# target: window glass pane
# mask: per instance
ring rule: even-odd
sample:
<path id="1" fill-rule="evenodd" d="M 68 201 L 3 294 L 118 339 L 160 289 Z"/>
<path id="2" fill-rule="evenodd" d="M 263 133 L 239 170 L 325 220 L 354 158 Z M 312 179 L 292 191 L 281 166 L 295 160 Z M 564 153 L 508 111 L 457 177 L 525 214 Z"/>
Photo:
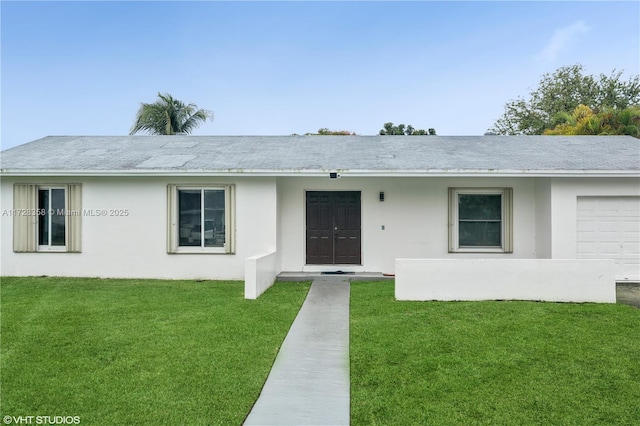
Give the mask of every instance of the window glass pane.
<path id="1" fill-rule="evenodd" d="M 64 189 L 51 189 L 51 213 L 50 217 L 51 223 L 51 246 L 65 246 L 65 202 Z"/>
<path id="2" fill-rule="evenodd" d="M 459 220 L 501 220 L 501 194 L 493 194 L 489 195 L 485 194 L 459 194 Z"/>
<path id="3" fill-rule="evenodd" d="M 225 197 L 224 190 L 204 190 L 205 216 L 204 218 L 205 222 L 204 239 L 205 237 L 204 245 L 207 247 L 224 247 L 225 241 Z"/>
<path id="4" fill-rule="evenodd" d="M 49 189 L 42 189 L 38 191 L 38 213 L 45 213 L 38 215 L 38 245 L 49 245 L 49 213 L 48 215 L 49 207 Z"/>
<path id="5" fill-rule="evenodd" d="M 501 247 L 501 222 L 464 221 L 460 221 L 459 224 L 459 246 L 464 247 L 472 246 L 473 247 Z"/>
<path id="6" fill-rule="evenodd" d="M 179 246 L 201 246 L 201 190 L 178 190 L 179 206 Z"/>

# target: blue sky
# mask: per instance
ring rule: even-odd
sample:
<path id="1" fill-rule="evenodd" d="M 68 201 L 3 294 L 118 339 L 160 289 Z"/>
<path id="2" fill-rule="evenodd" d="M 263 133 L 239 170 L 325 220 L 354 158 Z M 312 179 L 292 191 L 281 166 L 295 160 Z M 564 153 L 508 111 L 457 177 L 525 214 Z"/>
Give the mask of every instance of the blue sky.
<path id="1" fill-rule="evenodd" d="M 1 136 L 4 149 L 49 135 L 127 135 L 141 102 L 155 102 L 157 92 L 167 92 L 179 99 L 213 111 L 216 119 L 193 132 L 198 135 L 281 135 L 314 132 L 323 127 L 376 135 L 385 122 L 412 124 L 416 128 L 435 128 L 440 135 L 482 135 L 501 114 L 507 101 L 528 94 L 544 74 L 561 66 L 581 63 L 591 75 L 624 69 L 623 79 L 640 73 L 640 4 L 636 2 L 440 2 L 424 1 L 402 2 L 204 2 L 19 2 L 1 1 Z"/>

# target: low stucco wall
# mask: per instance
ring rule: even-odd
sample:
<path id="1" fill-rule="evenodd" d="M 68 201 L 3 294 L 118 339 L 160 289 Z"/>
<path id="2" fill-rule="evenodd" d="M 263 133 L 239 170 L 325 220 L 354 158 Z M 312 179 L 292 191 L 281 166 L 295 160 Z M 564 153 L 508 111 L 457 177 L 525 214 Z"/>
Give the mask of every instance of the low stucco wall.
<path id="1" fill-rule="evenodd" d="M 395 296 L 399 300 L 415 300 L 419 301 L 434 300 L 446 301 L 461 300 L 532 300 L 562 302 L 591 302 L 616 303 L 614 260 L 537 259 L 396 259 Z"/>
<path id="2" fill-rule="evenodd" d="M 245 260 L 245 299 L 256 299 L 265 291 L 272 286 L 279 272 L 277 268 L 277 252 L 270 252 L 270 253 L 253 256 Z"/>

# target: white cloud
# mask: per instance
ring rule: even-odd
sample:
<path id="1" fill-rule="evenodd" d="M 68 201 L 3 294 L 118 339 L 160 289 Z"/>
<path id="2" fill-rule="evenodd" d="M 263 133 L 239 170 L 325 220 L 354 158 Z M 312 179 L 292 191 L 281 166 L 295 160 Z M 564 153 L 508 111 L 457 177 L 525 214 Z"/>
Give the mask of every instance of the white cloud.
<path id="1" fill-rule="evenodd" d="M 545 60 L 553 60 L 557 58 L 560 53 L 580 36 L 590 31 L 590 27 L 583 21 L 579 20 L 569 26 L 557 29 L 554 33 L 549 42 L 538 54 L 538 58 Z"/>

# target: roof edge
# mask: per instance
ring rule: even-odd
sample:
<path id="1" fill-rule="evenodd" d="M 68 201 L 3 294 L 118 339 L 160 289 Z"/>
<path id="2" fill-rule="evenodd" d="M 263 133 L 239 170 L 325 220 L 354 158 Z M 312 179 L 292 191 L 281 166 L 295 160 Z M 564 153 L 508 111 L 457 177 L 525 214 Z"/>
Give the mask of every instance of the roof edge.
<path id="1" fill-rule="evenodd" d="M 157 169 L 151 170 L 95 170 L 91 171 L 83 170 L 19 170 L 1 169 L 0 175 L 7 177 L 49 177 L 72 176 L 101 177 L 163 176 L 188 177 L 192 176 L 201 177 L 291 177 L 295 176 L 314 177 L 329 177 L 329 173 L 339 173 L 341 177 L 482 177 L 622 177 L 640 178 L 640 171 L 636 170 L 463 170 L 442 170 L 438 169 L 398 171 L 390 170 L 343 170 L 339 169 L 325 170 L 243 170 L 239 169 L 210 171 L 193 170 L 189 171 Z"/>

